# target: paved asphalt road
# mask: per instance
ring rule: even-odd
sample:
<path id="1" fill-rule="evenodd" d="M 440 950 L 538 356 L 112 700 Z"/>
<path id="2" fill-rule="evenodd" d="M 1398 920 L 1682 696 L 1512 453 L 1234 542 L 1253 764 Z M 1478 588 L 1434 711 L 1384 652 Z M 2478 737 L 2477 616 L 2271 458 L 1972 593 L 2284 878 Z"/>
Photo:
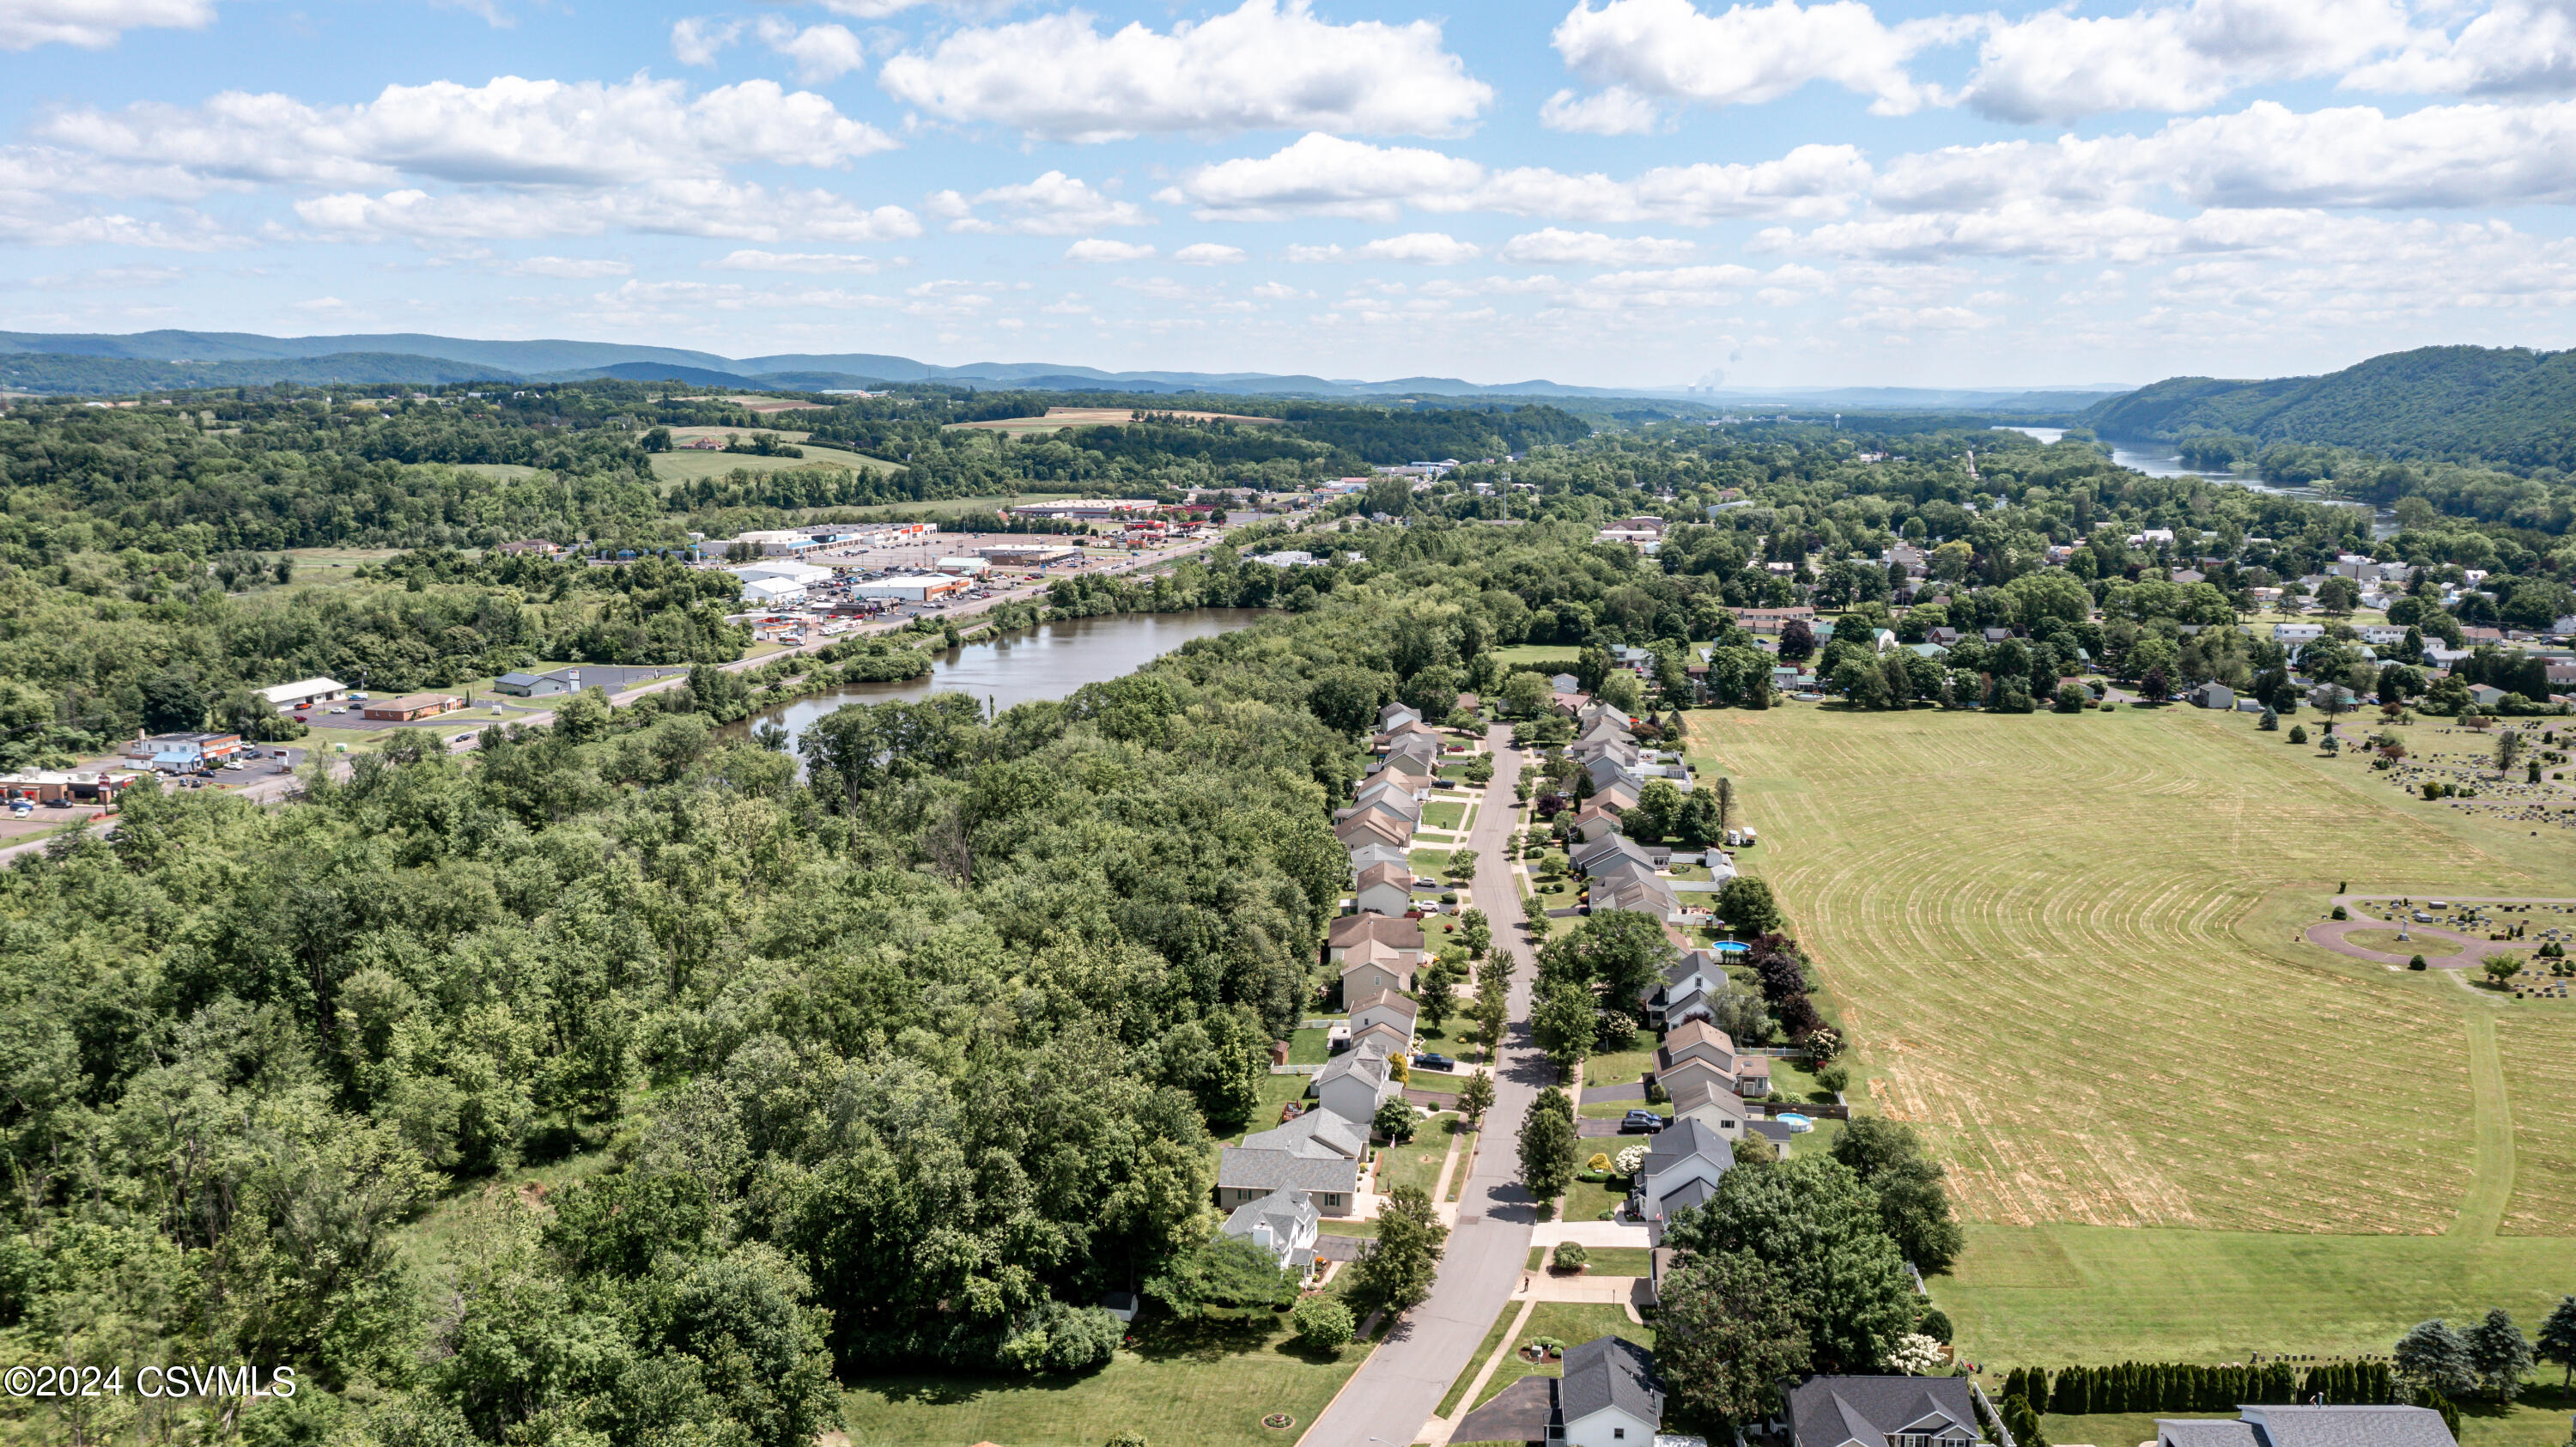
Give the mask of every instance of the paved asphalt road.
<path id="1" fill-rule="evenodd" d="M 1537 1092 L 1555 1080 L 1554 1068 L 1530 1042 L 1528 1027 L 1534 957 L 1523 937 L 1524 914 L 1508 852 L 1509 836 L 1520 822 L 1512 790 L 1520 757 L 1506 748 L 1510 731 L 1497 726 L 1488 736 L 1497 760 L 1470 843 L 1484 862 L 1470 896 L 1490 921 L 1497 949 L 1507 949 L 1517 965 L 1510 997 L 1512 1020 L 1496 1080 L 1497 1101 L 1488 1114 L 1473 1174 L 1462 1190 L 1458 1223 L 1452 1231 L 1430 1299 L 1403 1319 L 1300 1440 L 1297 1447 L 1402 1447 L 1416 1441 L 1452 1382 L 1467 1366 L 1526 1265 L 1535 1219 L 1531 1198 L 1516 1182 L 1519 1126 Z"/>

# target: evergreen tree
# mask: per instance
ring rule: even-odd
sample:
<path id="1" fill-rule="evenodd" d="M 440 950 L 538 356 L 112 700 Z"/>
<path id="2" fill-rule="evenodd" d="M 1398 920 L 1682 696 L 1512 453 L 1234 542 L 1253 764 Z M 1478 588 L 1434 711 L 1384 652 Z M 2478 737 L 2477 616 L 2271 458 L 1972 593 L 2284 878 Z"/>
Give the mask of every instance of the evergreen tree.
<path id="1" fill-rule="evenodd" d="M 2466 1340 L 2439 1318 L 2412 1327 L 2395 1345 L 2392 1354 L 2399 1372 L 2418 1388 L 2444 1398 L 2463 1396 L 2478 1385 L 2477 1365 Z"/>
<path id="2" fill-rule="evenodd" d="M 2544 1321 L 2536 1341 L 2536 1355 L 2538 1359 L 2562 1366 L 2562 1390 L 2576 1380 L 2576 1295 L 2564 1295 Z"/>
<path id="3" fill-rule="evenodd" d="M 2532 1344 L 2524 1337 L 2507 1311 L 2497 1308 L 2489 1310 L 2482 1321 L 2465 1333 L 2470 1359 L 2481 1381 L 2494 1393 L 2499 1405 L 2510 1403 L 2522 1390 L 2523 1380 L 2534 1364 Z"/>

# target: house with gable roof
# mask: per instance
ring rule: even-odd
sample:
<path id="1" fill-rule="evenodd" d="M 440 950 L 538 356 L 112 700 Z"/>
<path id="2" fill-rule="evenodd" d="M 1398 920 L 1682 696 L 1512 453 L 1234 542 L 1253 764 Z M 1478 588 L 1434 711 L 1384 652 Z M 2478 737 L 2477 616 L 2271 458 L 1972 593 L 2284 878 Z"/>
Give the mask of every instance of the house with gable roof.
<path id="1" fill-rule="evenodd" d="M 1628 1199 L 1632 1213 L 1655 1228 L 1681 1209 L 1702 1205 L 1715 1193 L 1720 1178 L 1734 1165 L 1733 1137 L 1726 1136 L 1699 1118 L 1679 1118 L 1649 1139 L 1649 1151 L 1637 1174 Z"/>
<path id="2" fill-rule="evenodd" d="M 1371 942 L 1392 955 L 1391 966 L 1409 973 L 1421 965 L 1425 956 L 1425 937 L 1419 921 L 1381 914 L 1356 914 L 1337 917 L 1328 925 L 1326 946 L 1328 962 L 1344 963 L 1351 954 Z M 1354 851 L 1354 866 L 1381 863 L 1408 863 L 1401 850 L 1391 850 L 1392 858 L 1360 860 L 1358 851 Z"/>
<path id="3" fill-rule="evenodd" d="M 1384 1039 L 1357 1040 L 1352 1049 L 1333 1057 L 1314 1078 L 1313 1091 L 1324 1113 L 1343 1117 L 1364 1140 L 1377 1108 L 1386 1099 L 1400 1094 L 1401 1087 L 1393 1078 L 1389 1063 L 1390 1055 L 1399 1052 L 1387 1049 Z M 1381 1024 L 1367 1027 L 1371 1032 L 1390 1028 Z"/>
<path id="4" fill-rule="evenodd" d="M 2157 1420 L 2157 1447 L 2456 1447 L 2456 1442 L 2436 1410 L 2412 1406 L 2240 1405 L 2237 1421 Z"/>
<path id="5" fill-rule="evenodd" d="M 1540 1442 L 1549 1447 L 1652 1447 L 1661 1424 L 1665 1393 L 1654 1371 L 1653 1356 L 1644 1346 L 1617 1336 L 1603 1336 L 1566 1349 L 1560 1376 L 1524 1376 L 1460 1419 L 1449 1435 L 1452 1441 Z"/>
<path id="6" fill-rule="evenodd" d="M 1282 1189 L 1236 1207 L 1220 1228 L 1222 1236 L 1245 1239 L 1273 1254 L 1283 1268 L 1309 1270 L 1315 1261 L 1320 1215 L 1308 1190 Z"/>
<path id="7" fill-rule="evenodd" d="M 1959 1377 L 1861 1376 L 1816 1376 L 1785 1392 L 1784 1415 L 1790 1447 L 1975 1447 L 1981 1440 L 1968 1379 Z"/>
<path id="8" fill-rule="evenodd" d="M 1273 1129 L 1247 1135 L 1240 1144 L 1222 1149 L 1217 1180 L 1217 1206 L 1228 1213 L 1286 1188 L 1307 1192 L 1314 1209 L 1326 1216 L 1346 1216 L 1357 1208 L 1360 1166 L 1366 1154 L 1366 1127 L 1327 1109 L 1314 1109 Z"/>
<path id="9" fill-rule="evenodd" d="M 1361 870 L 1356 875 L 1354 887 L 1356 907 L 1359 911 L 1402 916 L 1412 908 L 1411 895 L 1412 874 L 1409 866 L 1376 864 Z"/>

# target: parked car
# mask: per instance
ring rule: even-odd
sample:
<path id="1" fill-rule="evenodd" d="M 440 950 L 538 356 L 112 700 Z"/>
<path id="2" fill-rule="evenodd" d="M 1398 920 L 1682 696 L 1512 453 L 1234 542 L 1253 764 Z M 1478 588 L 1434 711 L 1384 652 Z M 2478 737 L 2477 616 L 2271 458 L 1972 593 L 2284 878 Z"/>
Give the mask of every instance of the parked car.
<path id="1" fill-rule="evenodd" d="M 1415 1068 L 1435 1070 L 1449 1072 L 1456 1070 L 1456 1062 L 1451 1058 L 1436 1052 L 1425 1052 L 1416 1056 L 1412 1063 Z"/>
<path id="2" fill-rule="evenodd" d="M 1665 1118 L 1651 1110 L 1633 1109 L 1627 1111 L 1620 1124 L 1619 1134 L 1641 1133 L 1658 1133 L 1666 1123 Z"/>

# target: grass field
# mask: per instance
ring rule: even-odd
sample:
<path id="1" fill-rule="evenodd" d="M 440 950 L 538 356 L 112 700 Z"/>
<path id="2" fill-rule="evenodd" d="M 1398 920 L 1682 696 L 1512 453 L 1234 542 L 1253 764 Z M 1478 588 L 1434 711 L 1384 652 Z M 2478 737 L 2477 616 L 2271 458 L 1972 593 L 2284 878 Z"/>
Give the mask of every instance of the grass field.
<path id="1" fill-rule="evenodd" d="M 987 1441 L 1018 1447 L 1095 1447 L 1122 1429 L 1141 1432 L 1149 1442 L 1229 1447 L 1289 1441 L 1315 1417 L 1368 1353 L 1363 1345 L 1346 1346 L 1337 1357 L 1319 1357 L 1296 1347 L 1285 1331 L 1283 1318 L 1204 1327 L 1168 1344 L 1149 1336 L 1142 1351 L 1120 1349 L 1106 1369 L 1080 1378 L 986 1379 L 955 1373 L 918 1373 L 854 1379 L 844 1384 L 843 1412 L 852 1447 L 955 1447 Z M 1263 1428 L 1261 1418 L 1275 1412 L 1295 1417 L 1295 1427 L 1284 1433 Z"/>
<path id="2" fill-rule="evenodd" d="M 2033 717 L 1788 709 L 1695 715 L 1693 755 L 1728 776 L 1766 845 L 1743 861 L 1774 885 L 1856 1042 L 1854 1099 L 1928 1128 L 1942 1146 L 1973 1242 L 1952 1278 L 1934 1284 L 1972 1356 L 1993 1360 L 2227 1359 L 2246 1350 L 2384 1350 L 2406 1324 L 2501 1305 L 2534 1322 L 2576 1276 L 2576 1225 L 2575 1030 L 2567 1016 L 2324 952 L 2296 937 L 2335 889 L 2576 896 L 2576 850 L 2371 784 L 2366 766 L 2283 745 L 2244 716 L 2180 709 Z"/>
<path id="3" fill-rule="evenodd" d="M 758 472 L 818 466 L 866 472 L 901 471 L 903 465 L 827 446 L 799 443 L 803 456 L 799 458 L 728 452 L 684 450 L 651 455 L 655 479 L 666 484 L 723 476 L 738 468 Z"/>
<path id="4" fill-rule="evenodd" d="M 1051 407 L 1044 416 L 1011 418 L 947 424 L 948 430 L 974 430 L 999 432 L 1013 436 L 1050 433 L 1073 427 L 1129 425 L 1134 419 L 1132 408 L 1087 408 Z M 1217 420 L 1256 425 L 1281 425 L 1281 418 L 1196 411 L 1181 411 L 1171 415 L 1198 420 Z"/>
<path id="5" fill-rule="evenodd" d="M 1423 829 L 1456 833 L 1462 826 L 1469 805 L 1462 802 L 1432 802 L 1424 805 L 1421 822 Z"/>

